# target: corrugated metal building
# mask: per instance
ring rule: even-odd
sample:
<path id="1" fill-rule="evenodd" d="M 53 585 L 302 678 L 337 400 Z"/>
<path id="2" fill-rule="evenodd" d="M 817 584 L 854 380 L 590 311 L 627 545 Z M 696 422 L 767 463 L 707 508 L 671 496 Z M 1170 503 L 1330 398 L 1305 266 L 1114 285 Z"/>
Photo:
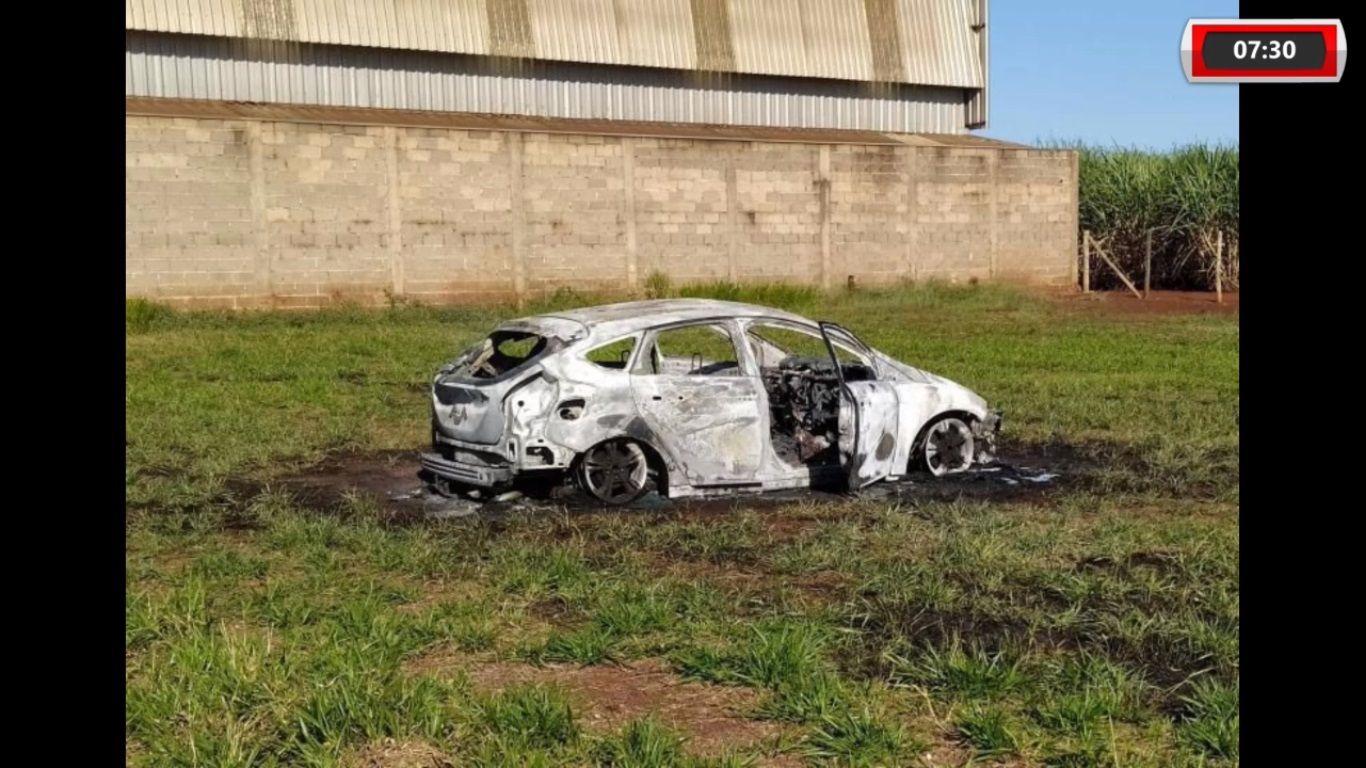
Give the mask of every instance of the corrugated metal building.
<path id="1" fill-rule="evenodd" d="M 126 92 L 127 96 L 635 121 L 951 134 L 985 126 L 987 113 L 987 0 L 126 0 Z"/>
<path id="2" fill-rule="evenodd" d="M 562 289 L 639 293 L 656 272 L 679 284 L 710 281 L 861 285 L 910 280 L 1012 280 L 1041 284 L 1064 284 L 1076 259 L 1077 166 L 1074 152 L 1026 148 L 970 134 L 987 118 L 987 0 L 126 0 L 126 293 L 186 307 L 318 307 L 340 300 L 364 303 L 522 300 Z"/>

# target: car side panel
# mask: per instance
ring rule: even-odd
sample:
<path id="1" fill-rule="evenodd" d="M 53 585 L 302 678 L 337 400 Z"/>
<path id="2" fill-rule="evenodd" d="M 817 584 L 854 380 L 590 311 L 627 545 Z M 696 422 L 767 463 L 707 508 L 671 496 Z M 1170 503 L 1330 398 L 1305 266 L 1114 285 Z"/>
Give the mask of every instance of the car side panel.
<path id="1" fill-rule="evenodd" d="M 547 371 L 556 382 L 558 389 L 557 401 L 548 414 L 544 430 L 545 438 L 579 453 L 605 440 L 626 435 L 628 426 L 639 417 L 631 391 L 630 377 L 625 371 L 602 368 L 571 354 L 562 354 L 546 364 Z M 577 418 L 570 420 L 560 416 L 558 406 L 578 400 L 583 401 L 583 407 Z"/>
<path id="2" fill-rule="evenodd" d="M 895 384 L 900 400 L 898 415 L 899 426 L 898 430 L 899 438 L 893 459 L 894 465 L 893 476 L 900 476 L 906 472 L 912 457 L 915 439 L 928 420 L 944 410 L 944 403 L 940 390 L 936 386 L 922 383 L 900 381 Z"/>
<path id="3" fill-rule="evenodd" d="M 894 458 L 894 477 L 906 473 L 915 447 L 914 442 L 927 423 L 945 413 L 955 411 L 968 413 L 980 419 L 986 416 L 985 411 L 972 399 L 961 393 L 958 388 L 926 383 L 903 380 L 895 383 L 900 401 L 899 414 L 899 432 L 900 436 Z"/>
<path id="4" fill-rule="evenodd" d="M 547 442 L 565 455 L 564 465 L 568 466 L 576 456 L 605 440 L 627 437 L 645 444 L 654 450 L 663 463 L 671 485 L 676 485 L 683 476 L 674 446 L 650 427 L 637 409 L 630 376 L 626 371 L 604 368 L 581 358 L 574 351 L 557 356 L 546 363 L 547 372 L 557 381 L 558 391 L 557 404 L 546 417 L 543 433 Z M 582 399 L 584 405 L 578 419 L 567 420 L 560 416 L 558 405 Z M 588 349 L 610 339 L 598 339 L 582 346 Z"/>
<path id="5" fill-rule="evenodd" d="M 633 392 L 638 410 L 651 430 L 670 446 L 689 484 L 704 485 L 757 482 L 756 475 L 765 456 L 767 435 L 760 414 L 762 386 L 754 376 L 698 376 L 662 374 L 658 375 L 633 375 Z"/>

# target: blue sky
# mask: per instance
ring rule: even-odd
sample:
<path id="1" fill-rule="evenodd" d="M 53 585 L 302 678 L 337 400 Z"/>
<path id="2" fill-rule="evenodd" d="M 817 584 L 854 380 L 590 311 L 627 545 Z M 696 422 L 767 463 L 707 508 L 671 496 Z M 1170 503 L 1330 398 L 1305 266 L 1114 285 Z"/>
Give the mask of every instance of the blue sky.
<path id="1" fill-rule="evenodd" d="M 1091 144 L 1135 146 L 1161 149 L 1194 141 L 1236 143 L 1238 134 L 1238 85 L 1186 83 L 1179 63 L 1180 36 L 1188 18 L 1237 18 L 1237 0 L 1182 2 L 1175 0 L 1125 0 L 1111 3 L 1092 0 L 992 0 L 990 7 L 990 115 L 985 135 L 1021 143 L 1079 139 Z"/>

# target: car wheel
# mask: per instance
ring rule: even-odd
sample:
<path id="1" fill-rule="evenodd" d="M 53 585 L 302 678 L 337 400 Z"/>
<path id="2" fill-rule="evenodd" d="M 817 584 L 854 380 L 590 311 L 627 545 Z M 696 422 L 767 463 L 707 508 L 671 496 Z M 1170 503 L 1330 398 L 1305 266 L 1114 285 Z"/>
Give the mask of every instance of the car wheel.
<path id="1" fill-rule="evenodd" d="M 927 432 L 923 449 L 924 465 L 933 476 L 941 476 L 966 470 L 971 466 L 975 453 L 975 441 L 970 426 L 961 419 L 954 417 L 947 417 L 933 424 Z"/>
<path id="2" fill-rule="evenodd" d="M 628 504 L 643 495 L 647 487 L 649 465 L 646 454 L 639 444 L 631 440 L 619 439 L 601 443 L 585 453 L 578 464 L 577 477 L 580 486 L 599 501 L 611 505 Z"/>

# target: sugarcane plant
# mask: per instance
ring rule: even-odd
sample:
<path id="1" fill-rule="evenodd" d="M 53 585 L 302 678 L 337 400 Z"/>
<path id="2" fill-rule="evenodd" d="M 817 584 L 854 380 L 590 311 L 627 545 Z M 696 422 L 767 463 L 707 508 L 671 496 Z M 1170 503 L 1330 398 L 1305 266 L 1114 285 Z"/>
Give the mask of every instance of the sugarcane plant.
<path id="1" fill-rule="evenodd" d="M 1216 264 L 1222 265 L 1222 284 L 1225 289 L 1237 290 L 1239 267 L 1238 232 L 1239 202 L 1239 155 L 1236 147 L 1198 143 L 1163 152 L 1123 148 L 1102 148 L 1073 144 L 1064 146 L 1080 151 L 1080 197 L 1079 210 L 1081 227 L 1106 244 L 1108 254 L 1130 275 L 1142 274 L 1149 233 L 1152 237 L 1152 280 L 1155 287 L 1207 289 L 1214 288 Z M 1096 276 L 1102 287 L 1116 277 L 1101 273 Z"/>

